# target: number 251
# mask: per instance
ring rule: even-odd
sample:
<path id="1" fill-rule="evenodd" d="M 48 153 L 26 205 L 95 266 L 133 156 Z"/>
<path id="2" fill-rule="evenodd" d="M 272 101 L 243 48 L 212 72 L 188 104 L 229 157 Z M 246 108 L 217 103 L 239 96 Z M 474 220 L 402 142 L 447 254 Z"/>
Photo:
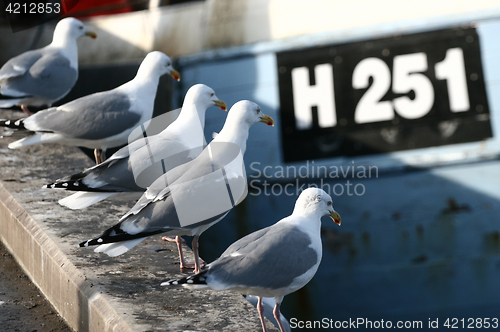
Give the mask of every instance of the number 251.
<path id="1" fill-rule="evenodd" d="M 380 101 L 391 87 L 391 74 L 388 65 L 379 58 L 366 58 L 359 62 L 353 71 L 352 86 L 356 89 L 363 89 L 369 87 L 369 78 L 373 76 L 373 82 L 357 104 L 355 111 L 355 123 L 363 123 L 392 120 L 394 116 L 394 111 L 404 118 L 413 119 L 422 117 L 428 113 L 434 104 L 434 89 L 429 78 L 421 73 L 428 69 L 426 53 L 415 53 L 413 54 L 399 55 L 394 57 L 392 84 L 392 91 L 397 94 L 404 94 L 414 90 L 415 96 L 413 100 L 406 96 L 402 96 L 386 101 Z M 462 48 L 453 48 L 448 50 L 444 60 L 435 65 L 436 79 L 441 80 L 447 80 L 447 85 L 451 112 L 462 112 L 470 109 L 463 53 Z"/>

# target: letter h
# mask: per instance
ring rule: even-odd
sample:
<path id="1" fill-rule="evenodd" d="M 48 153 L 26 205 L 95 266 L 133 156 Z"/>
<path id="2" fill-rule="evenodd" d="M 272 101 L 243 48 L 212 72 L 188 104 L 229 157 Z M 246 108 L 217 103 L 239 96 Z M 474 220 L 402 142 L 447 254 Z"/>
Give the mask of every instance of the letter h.
<path id="1" fill-rule="evenodd" d="M 299 130 L 311 129 L 313 125 L 312 107 L 317 107 L 319 127 L 324 128 L 335 126 L 337 122 L 334 93 L 333 72 L 332 64 L 318 64 L 314 69 L 315 81 L 315 85 L 310 85 L 309 76 L 309 69 L 306 67 L 300 67 L 292 69 L 291 73 L 292 79 L 292 85 L 294 109 L 294 113 L 296 121 L 296 128 Z"/>

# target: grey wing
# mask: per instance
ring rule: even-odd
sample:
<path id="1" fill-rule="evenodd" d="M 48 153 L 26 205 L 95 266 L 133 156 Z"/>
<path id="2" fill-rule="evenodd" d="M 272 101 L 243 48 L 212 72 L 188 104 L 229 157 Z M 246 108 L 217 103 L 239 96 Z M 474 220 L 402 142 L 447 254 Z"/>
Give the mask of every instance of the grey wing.
<path id="1" fill-rule="evenodd" d="M 141 192 L 145 189 L 139 186 L 138 186 L 134 178 L 134 174 L 129 170 L 127 159 L 119 159 L 110 164 L 104 164 L 102 163 L 91 169 L 84 171 L 83 176 L 81 180 L 83 184 L 89 188 L 97 189 L 97 191 L 110 192 Z M 89 191 L 82 188 L 83 191 Z"/>
<path id="2" fill-rule="evenodd" d="M 237 241 L 233 243 L 221 254 L 220 258 L 231 255 L 233 253 L 244 249 L 249 245 L 253 243 L 262 237 L 272 228 L 268 227 L 267 227 L 254 232 L 253 232 L 249 234 Z"/>
<path id="3" fill-rule="evenodd" d="M 29 51 L 12 58 L 3 65 L 0 69 L 0 81 L 19 76 L 25 74 L 28 70 L 36 61 L 42 57 L 42 54 L 40 50 L 32 50 L 34 51 Z"/>
<path id="4" fill-rule="evenodd" d="M 225 253 L 218 259 L 209 265 L 209 277 L 228 288 L 236 286 L 255 287 L 275 289 L 289 286 L 295 278 L 305 273 L 319 261 L 318 253 L 310 247 L 311 240 L 307 234 L 303 233 L 294 226 L 275 224 L 263 232 L 259 232 L 257 238 L 252 238 L 253 234 L 237 241 L 238 250 L 231 250 L 229 256 Z"/>
<path id="5" fill-rule="evenodd" d="M 150 205 L 153 205 L 155 201 L 159 200 L 164 199 L 169 195 L 169 189 L 168 185 L 163 185 L 166 181 L 166 174 L 157 179 L 144 193 L 139 199 L 136 203 L 120 220 L 121 221 L 133 215 L 137 215 L 147 208 L 150 208 Z"/>
<path id="6" fill-rule="evenodd" d="M 205 150 L 196 159 L 175 168 L 158 178 L 148 189 L 129 212 L 123 216 L 121 220 L 126 225 L 130 226 L 132 230 L 145 229 L 161 229 L 165 231 L 173 229 L 192 229 L 215 222 L 223 218 L 232 207 L 228 201 L 224 204 L 220 203 L 220 197 L 211 194 L 210 189 L 213 178 L 209 177 L 207 182 L 207 175 L 213 175 L 213 167 L 209 154 Z M 223 178 L 215 180 L 221 181 L 226 186 Z M 204 192 L 200 200 L 199 192 Z M 218 203 L 213 205 L 212 198 Z"/>
<path id="7" fill-rule="evenodd" d="M 132 142 L 126 146 L 122 148 L 117 151 L 104 162 L 111 165 L 114 161 L 122 159 L 126 159 L 132 154 L 136 151 L 144 147 L 145 145 L 145 138 L 141 138 Z"/>
<path id="8" fill-rule="evenodd" d="M 40 112 L 28 118 L 24 123 L 27 128 L 34 131 L 45 131 L 59 133 L 69 137 L 80 139 L 101 139 L 116 135 L 128 129 L 135 127 L 139 122 L 141 115 L 130 110 L 131 103 L 127 95 L 114 91 L 106 91 L 83 97 L 61 106 Z"/>
<path id="9" fill-rule="evenodd" d="M 141 209 L 139 213 L 126 215 L 122 220 L 120 228 L 128 234 L 151 233 L 167 227 L 179 227 L 179 223 L 173 202 L 171 197 L 166 197 L 161 203 L 155 204 L 148 204 Z M 136 205 L 136 206 L 140 203 L 140 199 Z"/>
<path id="10" fill-rule="evenodd" d="M 169 186 L 176 185 L 178 189 L 183 185 L 186 189 L 185 193 L 188 197 L 195 189 L 191 184 L 193 180 L 199 179 L 206 175 L 210 174 L 213 170 L 213 168 L 210 157 L 206 149 L 198 156 L 198 157 L 184 164 L 178 166 L 170 170 L 156 179 L 148 188 L 132 209 L 120 219 L 122 220 L 130 215 L 134 215 L 139 213 L 151 204 L 164 200 L 171 194 L 171 187 Z"/>
<path id="11" fill-rule="evenodd" d="M 130 170 L 134 175 L 135 180 L 138 186 L 145 189 L 149 187 L 161 176 L 179 166 L 191 161 L 201 153 L 203 147 L 199 147 L 189 148 L 176 137 L 165 137 L 161 135 L 156 135 L 151 137 L 146 138 L 139 143 L 144 145 L 129 156 L 128 161 L 128 166 Z M 169 176 L 169 182 L 173 182 L 172 173 Z"/>
<path id="12" fill-rule="evenodd" d="M 190 189 L 196 186 L 200 187 L 215 182 L 224 183 L 224 187 L 227 182 L 237 181 L 241 177 L 244 166 L 241 160 L 235 159 L 240 149 L 236 144 L 230 143 L 219 143 L 210 143 L 194 160 L 174 168 L 167 173 L 165 177 L 160 178 L 152 184 L 152 190 L 157 190 L 165 187 L 174 185 L 179 186 L 186 184 L 186 189 Z M 202 147 L 197 147 L 189 151 L 197 151 Z M 235 160 L 237 163 L 230 162 Z"/>
<path id="13" fill-rule="evenodd" d="M 145 139 L 141 138 L 120 149 L 105 161 L 86 170 L 82 174 L 81 180 L 88 187 L 98 189 L 101 191 L 144 191 L 145 188 L 138 186 L 135 180 L 133 171 L 130 165 L 129 159 L 131 154 L 140 154 L 140 150 L 146 148 L 144 143 Z M 141 155 L 140 157 L 145 157 Z"/>
<path id="14" fill-rule="evenodd" d="M 127 233 L 132 235 L 139 234 L 144 234 L 144 236 L 163 232 L 187 230 L 203 225 L 211 223 L 220 219 L 226 215 L 227 211 L 221 214 L 214 216 L 195 224 L 185 225 L 180 218 L 173 199 L 171 195 L 167 195 L 163 200 L 151 204 L 147 204 L 140 212 L 134 215 L 131 214 L 121 220 L 120 229 Z M 188 234 L 189 230 L 185 233 Z"/>
<path id="15" fill-rule="evenodd" d="M 57 52 L 50 52 L 37 59 L 25 73 L 19 76 L 9 79 L 6 85 L 2 90 L 6 90 L 7 93 L 17 91 L 23 95 L 34 96 L 53 101 L 60 99 L 68 93 L 74 85 L 78 77 L 78 73 L 76 69 L 71 67 L 68 59 Z"/>
<path id="16" fill-rule="evenodd" d="M 91 187 L 106 191 L 144 191 L 158 178 L 171 169 L 192 160 L 190 151 L 177 141 L 169 139 L 165 139 L 157 135 L 151 137 L 138 139 L 115 153 L 106 161 L 87 170 L 83 179 L 83 183 Z M 161 158 L 162 152 L 164 156 L 170 151 L 174 154 Z M 183 151 L 179 153 L 173 153 L 175 151 Z"/>

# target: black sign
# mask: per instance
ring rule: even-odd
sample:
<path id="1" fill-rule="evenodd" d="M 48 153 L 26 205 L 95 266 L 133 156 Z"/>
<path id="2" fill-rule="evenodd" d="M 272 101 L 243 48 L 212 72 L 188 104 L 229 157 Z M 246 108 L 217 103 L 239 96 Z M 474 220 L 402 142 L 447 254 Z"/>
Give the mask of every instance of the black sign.
<path id="1" fill-rule="evenodd" d="M 477 141 L 492 137 L 489 113 L 480 54 L 479 39 L 474 27 L 436 31 L 339 45 L 335 45 L 277 53 L 278 66 L 284 160 L 288 162 L 312 159 L 373 154 Z"/>

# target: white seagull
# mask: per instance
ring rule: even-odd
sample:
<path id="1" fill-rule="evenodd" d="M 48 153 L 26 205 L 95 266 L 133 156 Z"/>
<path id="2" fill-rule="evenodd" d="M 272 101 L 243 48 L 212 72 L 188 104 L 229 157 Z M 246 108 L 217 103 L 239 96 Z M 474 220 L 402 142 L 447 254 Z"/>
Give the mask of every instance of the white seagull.
<path id="1" fill-rule="evenodd" d="M 273 297 L 275 299 L 274 316 L 282 332 L 286 331 L 280 316 L 280 304 L 285 296 L 305 286 L 314 276 L 319 266 L 322 256 L 322 245 L 320 232 L 322 216 L 328 215 L 340 226 L 342 217 L 333 209 L 332 198 L 320 188 L 307 188 L 299 195 L 292 214 L 273 225 L 250 234 L 233 243 L 218 259 L 208 265 L 207 269 L 193 276 L 177 280 L 172 280 L 161 283 L 162 286 L 179 285 L 192 289 L 230 290 L 239 293 L 258 297 L 257 307 L 264 331 L 267 331 L 264 319 L 263 298 Z"/>
<path id="2" fill-rule="evenodd" d="M 157 178 L 173 168 L 192 160 L 198 156 L 206 145 L 204 134 L 205 114 L 207 108 L 214 105 L 226 111 L 227 105 L 216 96 L 214 90 L 203 84 L 198 84 L 191 87 L 186 94 L 180 113 L 176 120 L 159 134 L 139 139 L 124 147 L 115 153 L 104 162 L 81 172 L 58 180 L 43 187 L 47 188 L 62 189 L 77 192 L 59 201 L 60 204 L 72 209 L 82 209 L 108 198 L 118 196 L 139 198 L 144 192 Z"/>
<path id="3" fill-rule="evenodd" d="M 119 223 L 112 227 L 96 238 L 80 243 L 79 248 L 97 244 L 96 252 L 103 252 L 113 257 L 124 253 L 139 243 L 148 236 L 161 233 L 171 236 L 193 235 L 193 250 L 195 258 L 195 273 L 199 272 L 198 238 L 208 228 L 218 222 L 237 204 L 246 197 L 246 181 L 242 157 L 246 149 L 246 143 L 251 125 L 258 122 L 274 125 L 273 119 L 262 113 L 258 105 L 249 101 L 240 101 L 231 108 L 221 131 L 196 159 L 175 168 L 158 178 L 148 189 L 130 211 L 121 218 Z M 182 268 L 187 266 L 183 265 L 182 249 L 180 237 L 177 241 Z"/>
<path id="4" fill-rule="evenodd" d="M 69 92 L 76 82 L 78 77 L 78 50 L 76 40 L 84 35 L 96 39 L 96 34 L 90 31 L 77 19 L 70 17 L 60 20 L 55 28 L 51 44 L 39 49 L 25 52 L 7 61 L 0 70 L 0 108 L 8 108 L 19 105 L 27 115 L 31 115 L 28 106 L 41 106 L 46 105 L 50 107 L 54 102 L 61 99 Z"/>
<path id="5" fill-rule="evenodd" d="M 96 163 L 104 161 L 106 149 L 127 144 L 129 140 L 129 136 L 136 127 L 151 119 L 154 108 L 154 102 L 160 77 L 167 73 L 179 81 L 181 76 L 172 66 L 170 58 L 161 52 L 155 51 L 148 54 L 142 62 L 135 77 L 130 81 L 112 90 L 92 94 L 75 100 L 60 106 L 41 111 L 27 118 L 16 120 L 0 120 L 0 126 L 18 129 L 25 129 L 35 132 L 35 134 L 9 144 L 9 149 L 15 149 L 39 143 L 58 143 L 95 149 Z"/>

